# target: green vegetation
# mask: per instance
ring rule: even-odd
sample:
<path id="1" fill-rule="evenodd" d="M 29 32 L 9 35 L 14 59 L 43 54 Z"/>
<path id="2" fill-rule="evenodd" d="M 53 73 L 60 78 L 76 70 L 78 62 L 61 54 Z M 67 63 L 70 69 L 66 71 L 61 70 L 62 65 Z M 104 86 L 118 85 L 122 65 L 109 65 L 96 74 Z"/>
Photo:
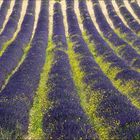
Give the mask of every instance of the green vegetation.
<path id="1" fill-rule="evenodd" d="M 121 70 L 123 69 L 121 69 L 116 66 L 111 67 L 111 63 L 109 61 L 105 61 L 105 56 L 101 55 L 98 55 L 96 51 L 96 46 L 95 48 L 94 42 L 89 42 L 89 40 L 88 36 L 84 33 L 83 32 L 83 36 L 85 40 L 88 45 L 91 52 L 95 60 L 98 64 L 102 70 L 105 74 L 110 80 L 116 88 L 119 91 L 128 97 L 133 104 L 134 105 L 138 108 L 140 109 L 140 104 L 138 96 L 135 94 L 137 94 L 139 90 L 140 92 L 140 87 L 136 85 L 139 85 L 140 84 L 139 82 L 134 80 L 126 81 L 123 79 L 116 79 L 116 76 L 123 71 Z"/>
<path id="2" fill-rule="evenodd" d="M 30 120 L 29 129 L 28 133 L 29 133 L 28 137 L 32 139 L 44 139 L 44 133 L 42 129 L 43 117 L 43 116 L 45 113 L 46 109 L 50 107 L 51 106 L 49 101 L 47 99 L 47 94 L 49 90 L 49 85 L 46 84 L 48 79 L 48 74 L 51 68 L 51 66 L 53 62 L 53 51 L 54 47 L 52 42 L 51 39 L 49 39 L 48 46 L 46 50 L 46 61 L 43 68 L 40 78 L 40 82 L 34 100 L 33 106 L 30 112 Z"/>
<path id="3" fill-rule="evenodd" d="M 125 52 L 123 51 L 126 46 L 127 45 L 122 45 L 115 47 L 114 46 L 110 41 L 101 34 L 102 38 L 108 43 L 110 47 L 115 53 L 115 55 L 122 59 L 122 60 L 127 61 L 125 60 L 124 59 L 121 55 L 122 52 Z M 133 69 L 138 72 L 140 72 L 140 68 L 136 67 L 138 66 L 134 66 L 132 65 L 136 62 L 134 61 L 137 61 L 138 58 L 133 58 L 131 61 L 131 63 L 129 63 L 129 66 Z"/>
<path id="4" fill-rule="evenodd" d="M 74 50 L 73 49 L 73 45 L 74 45 L 69 39 L 68 41 L 68 47 L 69 45 L 68 52 L 69 58 L 71 66 L 72 71 L 72 75 L 77 91 L 80 98 L 82 108 L 83 108 L 87 115 L 88 115 L 92 125 L 93 125 L 95 130 L 98 134 L 100 139 L 109 139 L 109 130 L 110 132 L 112 128 L 106 124 L 105 124 L 103 119 L 98 117 L 96 114 L 96 111 L 100 103 L 100 102 L 103 98 L 101 93 L 105 91 L 102 91 L 90 89 L 92 88 L 84 82 L 83 79 L 85 75 L 85 74 L 82 70 L 79 64 L 80 62 L 79 60 L 82 56 L 79 54 L 75 54 Z M 96 83 L 96 78 L 95 81 L 92 81 Z"/>
<path id="5" fill-rule="evenodd" d="M 11 131 L 5 130 L 1 128 L 0 129 L 0 140 L 12 140 L 10 139 L 19 140 L 24 140 L 24 136 L 22 136 L 20 127 L 18 125 L 17 128 L 15 131 Z"/>
<path id="6" fill-rule="evenodd" d="M 123 35 L 120 30 L 121 29 L 114 29 L 114 31 L 117 35 L 131 46 L 134 47 L 132 48 L 136 50 L 139 55 L 140 53 L 140 48 L 137 46 L 133 45 L 133 44 L 135 40 L 136 39 L 129 40 L 128 41 L 127 36 L 124 32 Z"/>
<path id="7" fill-rule="evenodd" d="M 7 48 L 13 41 L 15 38 L 13 39 L 11 39 L 3 44 L 2 47 L 1 51 L 0 52 L 0 57 L 1 57 Z"/>
<path id="8" fill-rule="evenodd" d="M 16 67 L 8 76 L 5 80 L 3 85 L 1 89 L 0 90 L 1 91 L 2 91 L 9 81 L 11 77 L 18 69 L 25 59 L 27 55 L 27 54 L 31 47 L 29 42 L 29 44 L 24 48 L 23 52 L 24 51 L 23 55 L 20 61 Z"/>

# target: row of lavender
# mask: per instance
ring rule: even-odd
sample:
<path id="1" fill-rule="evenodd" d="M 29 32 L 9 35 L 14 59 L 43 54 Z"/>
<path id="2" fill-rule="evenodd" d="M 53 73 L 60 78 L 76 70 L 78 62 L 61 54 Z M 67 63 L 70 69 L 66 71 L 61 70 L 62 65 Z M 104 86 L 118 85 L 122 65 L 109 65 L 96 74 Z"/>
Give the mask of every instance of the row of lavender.
<path id="1" fill-rule="evenodd" d="M 130 27 L 135 33 L 139 33 L 140 31 L 140 24 L 138 22 L 132 15 L 126 7 L 125 8 L 124 1 L 122 0 L 115 0 L 118 6 L 122 16 L 123 16 L 127 23 Z"/>
<path id="2" fill-rule="evenodd" d="M 50 70 L 48 77 L 47 85 L 49 85 L 49 90 L 47 94 L 47 102 L 49 102 L 53 105 L 47 110 L 43 120 L 43 127 L 44 131 L 46 134 L 46 139 L 90 139 L 94 138 L 94 131 L 91 125 L 89 124 L 88 119 L 80 105 L 80 103 L 71 75 L 71 68 L 69 62 L 69 58 L 66 51 L 68 49 L 63 20 L 62 12 L 60 3 L 55 2 L 54 6 L 53 27 L 53 34 L 52 38 L 54 46 L 53 52 L 53 63 Z"/>
<path id="3" fill-rule="evenodd" d="M 29 112 L 32 105 L 35 93 L 40 79 L 40 75 L 43 65 L 44 65 L 46 56 L 45 51 L 47 46 L 48 38 L 48 4 L 49 4 L 46 0 L 42 0 L 41 5 L 41 9 L 40 13 L 37 27 L 35 35 L 31 44 L 31 48 L 28 53 L 27 56 L 22 64 L 19 68 L 12 76 L 6 87 L 3 90 L 0 95 L 0 125 L 2 129 L 6 132 L 6 131 L 10 131 L 13 139 L 16 139 L 17 135 L 15 133 L 17 129 L 20 129 L 21 133 L 23 134 L 27 133 L 29 122 Z M 32 27 L 34 20 L 35 5 L 35 1 L 33 0 L 29 0 L 28 8 L 20 31 L 17 38 L 19 40 L 15 40 L 15 42 L 18 41 L 16 45 L 10 46 L 9 49 L 11 48 L 12 53 L 11 51 L 8 55 L 14 55 L 16 61 L 18 64 L 18 60 L 17 57 L 21 55 L 23 53 L 22 49 L 22 45 L 23 47 L 29 42 L 31 35 L 32 31 Z M 11 65 L 12 67 L 12 64 L 16 65 L 15 60 Z M 13 53 L 14 51 L 18 52 L 17 53 Z M 8 61 L 12 61 L 12 58 L 11 60 Z"/>
<path id="4" fill-rule="evenodd" d="M 21 14 L 21 10 L 23 2 L 22 0 L 16 0 L 15 3 L 14 8 L 13 6 L 13 10 L 6 25 L 5 26 L 5 27 L 1 34 L 0 35 L 0 51 L 3 47 L 3 44 L 7 41 L 12 38 L 17 28 L 18 24 Z"/>
<path id="5" fill-rule="evenodd" d="M 139 48 L 140 42 L 140 38 L 129 28 L 125 25 L 121 19 L 117 14 L 117 13 L 114 8 L 112 4 L 111 0 L 105 0 L 106 8 L 108 12 L 109 16 L 109 17 L 111 20 L 116 30 L 119 29 L 120 33 L 123 35 L 125 35 L 125 39 L 129 42 L 131 42 L 133 47 L 138 51 L 140 51 L 140 46 Z"/>
<path id="6" fill-rule="evenodd" d="M 140 17 L 140 8 L 137 2 L 138 1 L 132 0 L 128 0 L 130 4 L 130 5 L 134 11 L 135 13 L 138 17 L 139 19 Z"/>
<path id="7" fill-rule="evenodd" d="M 127 95 L 129 98 L 133 100 L 133 99 L 138 103 L 137 106 L 139 106 L 139 97 L 140 91 L 139 87 L 140 83 L 140 74 L 137 72 L 133 70 L 127 65 L 126 64 L 130 63 L 130 60 L 135 62 L 135 56 L 140 56 L 137 54 L 133 55 L 133 53 L 136 53 L 129 45 L 116 35 L 113 31 L 110 27 L 105 18 L 106 17 L 104 17 L 99 5 L 98 0 L 92 0 L 92 1 L 94 5 L 94 10 L 96 17 L 97 23 L 99 24 L 100 28 L 106 37 L 107 32 L 108 34 L 111 33 L 111 35 L 109 35 L 110 40 L 113 44 L 114 41 L 114 44 L 111 46 L 114 48 L 121 47 L 117 50 L 121 50 L 122 51 L 117 52 L 121 55 L 127 58 L 129 60 L 124 61 L 117 56 L 108 44 L 104 41 L 105 42 L 101 45 L 105 44 L 103 48 L 101 48 L 101 51 L 106 51 L 106 54 L 101 58 L 105 61 L 101 62 L 105 64 L 105 65 L 107 64 L 109 65 L 104 68 L 103 68 L 105 73 L 110 77 L 110 79 L 118 89 L 119 90 L 123 93 Z M 114 70 L 114 74 L 110 75 L 109 73 L 110 69 Z M 112 39 L 113 34 L 115 36 L 116 36 L 116 41 Z M 134 89 L 128 89 L 127 85 L 130 84 L 129 86 L 130 86 Z M 103 41 L 96 41 L 95 45 L 96 44 L 101 44 L 98 42 L 103 42 Z M 121 46 L 123 45 L 119 46 L 120 42 L 121 42 L 125 45 Z M 87 28 L 88 32 L 92 33 L 89 28 L 88 30 Z M 115 42 L 119 43 L 117 46 L 117 44 L 115 45 Z M 128 54 L 128 49 L 131 52 L 129 53 Z M 105 24 L 106 28 L 103 28 Z M 133 63 L 133 65 L 135 64 L 137 63 Z M 105 46 L 106 50 L 104 48 Z M 125 62 L 127 61 L 128 63 Z M 121 49 L 122 47 L 122 50 Z M 119 82 L 120 81 L 122 82 Z"/>
<path id="8" fill-rule="evenodd" d="M 135 49 L 131 48 L 134 46 L 131 46 L 116 34 L 110 26 L 107 21 L 106 18 L 103 13 L 99 4 L 99 1 L 97 0 L 92 0 L 93 6 L 93 7 L 95 14 L 96 20 L 103 34 L 112 44 L 111 46 L 112 48 L 116 53 L 116 54 L 124 60 L 126 64 L 130 66 L 139 71 L 140 69 L 140 56 Z"/>
<path id="9" fill-rule="evenodd" d="M 35 1 L 31 0 L 29 0 L 27 9 L 26 14 L 22 23 L 22 25 L 20 30 L 14 41 L 9 45 L 3 54 L 0 58 L 0 65 L 1 69 L 0 74 L 0 86 L 1 88 L 4 83 L 9 74 L 15 69 L 22 57 L 23 56 L 25 47 L 27 46 L 31 38 L 33 29 L 34 22 L 35 16 Z"/>
<path id="10" fill-rule="evenodd" d="M 81 98 L 76 87 L 72 77 L 74 74 L 71 69 L 69 54 L 66 52 L 69 50 L 66 38 L 62 12 L 60 3 L 56 2 L 54 5 L 53 28 L 53 34 L 52 38 L 53 42 L 53 60 L 46 84 L 48 86 L 46 98 L 51 105 L 49 109 L 46 109 L 46 113 L 43 120 L 43 129 L 46 134 L 46 139 L 100 139 L 104 138 L 125 139 L 134 139 L 139 135 L 140 129 L 140 112 L 138 108 L 140 108 L 140 96 L 140 74 L 134 70 L 139 70 L 140 57 L 134 49 L 123 40 L 112 30 L 104 17 L 99 5 L 98 0 L 92 0 L 94 6 L 94 10 L 97 22 L 105 37 L 111 41 L 114 47 L 113 49 L 101 37 L 93 23 L 87 9 L 86 0 L 79 0 L 79 9 L 84 29 L 86 32 L 90 42 L 90 47 L 86 43 L 81 32 L 74 9 L 74 0 L 66 0 L 67 8 L 66 12 L 67 16 L 68 30 L 71 42 L 73 43 L 72 50 L 76 60 L 79 64 L 80 70 L 84 73 L 82 82 L 90 90 Z M 41 9 L 35 34 L 31 44 L 31 48 L 28 53 L 24 61 L 10 79 L 8 83 L 0 94 L 0 125 L 3 130 L 12 132 L 13 138 L 15 140 L 15 132 L 18 127 L 23 134 L 28 132 L 29 118 L 29 113 L 32 106 L 34 97 L 40 80 L 40 74 L 45 61 L 46 55 L 45 51 L 48 43 L 48 33 L 49 1 L 43 0 L 41 2 Z M 1 87 L 9 74 L 16 68 L 24 53 L 25 48 L 31 39 L 35 15 L 35 0 L 29 0 L 26 14 L 22 24 L 21 29 L 16 38 L 8 47 L 0 59 L 0 85 Z M 10 18 L 3 33 L 8 37 L 6 34 L 10 35 L 8 39 L 12 37 L 17 27 L 18 19 L 20 16 L 20 10 L 22 3 L 22 1 L 17 0 L 14 8 L 16 12 L 13 11 L 11 15 L 14 18 Z M 122 28 L 123 32 L 128 32 L 128 37 L 133 38 L 134 42 L 139 43 L 139 39 L 136 34 L 126 27 L 118 16 L 118 19 L 121 24 L 117 25 L 114 21 L 115 26 Z M 82 99 L 88 107 L 81 106 Z M 120 58 L 113 52 L 116 48 L 118 55 L 122 58 Z M 106 4 L 112 8 L 110 3 L 106 0 Z M 111 13 L 112 20 L 116 20 L 113 15 Z M 130 66 L 134 67 L 136 69 L 132 70 Z M 133 64 L 131 63 L 136 59 Z"/>
<path id="11" fill-rule="evenodd" d="M 97 115 L 104 119 L 105 123 L 109 125 L 111 129 L 110 130 L 111 133 L 109 133 L 111 137 L 113 137 L 117 139 L 120 138 L 132 139 L 139 133 L 140 125 L 139 127 L 140 120 L 139 115 L 139 111 L 135 108 L 133 106 L 128 100 L 126 97 L 125 97 L 114 88 L 108 79 L 106 79 L 104 75 L 99 71 L 98 77 L 102 75 L 102 79 L 103 83 L 99 85 L 101 86 L 98 88 L 103 89 L 101 94 L 104 95 L 99 105 L 99 115 Z M 87 10 L 87 8 L 85 0 L 79 0 L 79 7 L 81 15 L 81 17 L 83 20 L 83 24 L 84 28 L 86 31 L 89 38 L 94 44 L 92 47 L 96 47 L 94 48 L 96 55 L 95 53 L 94 59 L 97 60 L 96 57 L 102 57 L 103 61 L 105 62 L 104 64 L 108 62 L 111 63 L 110 67 L 110 69 L 112 69 L 111 67 L 120 67 L 120 69 L 125 69 L 120 72 L 120 73 L 116 75 L 116 79 L 119 78 L 123 78 L 124 72 L 128 70 L 128 66 L 127 68 L 124 63 L 117 57 L 115 55 L 108 45 L 106 43 L 99 34 L 96 29 Z M 98 79 L 97 77 L 95 78 L 93 76 L 93 79 Z M 120 124 L 116 124 L 117 120 Z M 133 128 L 131 124 L 131 122 L 133 124 Z M 127 75 L 127 79 L 128 77 L 130 75 Z M 137 114 L 135 118 L 135 115 L 135 113 Z M 108 113 L 107 109 L 108 110 L 110 111 Z M 131 116 L 133 114 L 134 116 Z M 97 67 L 96 70 L 97 72 Z M 130 116 L 132 117 L 131 119 Z"/>
<path id="12" fill-rule="evenodd" d="M 7 13 L 8 13 L 8 9 L 10 8 L 11 1 L 9 0 L 4 0 L 0 9 L 0 29 L 2 29 L 4 21 L 5 21 Z"/>

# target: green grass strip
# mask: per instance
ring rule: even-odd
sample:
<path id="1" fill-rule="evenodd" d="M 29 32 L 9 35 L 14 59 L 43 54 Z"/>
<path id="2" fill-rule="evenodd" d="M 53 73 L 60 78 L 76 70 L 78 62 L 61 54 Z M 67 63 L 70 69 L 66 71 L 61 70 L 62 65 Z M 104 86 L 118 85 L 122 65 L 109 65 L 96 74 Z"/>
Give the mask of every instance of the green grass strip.
<path id="1" fill-rule="evenodd" d="M 120 29 L 118 28 L 119 29 L 114 29 L 114 32 L 122 39 L 129 44 L 132 48 L 136 50 L 138 54 L 140 54 L 140 50 L 139 46 L 137 46 L 133 45 L 133 44 L 135 40 L 135 39 L 128 40 L 127 37 L 128 36 L 124 33 L 121 33 Z"/>
<path id="2" fill-rule="evenodd" d="M 74 50 L 73 49 L 73 44 L 69 39 L 68 42 L 68 54 L 72 71 L 72 75 L 77 91 L 80 98 L 81 105 L 85 112 L 88 116 L 92 125 L 99 136 L 100 139 L 105 140 L 110 139 L 109 134 L 112 128 L 106 124 L 105 124 L 103 119 L 96 116 L 96 111 L 100 103 L 103 98 L 101 92 L 103 92 L 104 91 L 92 90 L 87 84 L 83 82 L 83 79 L 85 75 L 85 73 L 81 70 L 78 58 L 82 57 L 82 56 L 75 54 Z M 92 82 L 96 82 L 96 80 Z"/>
<path id="3" fill-rule="evenodd" d="M 43 117 L 45 113 L 45 110 L 50 107 L 50 103 L 47 99 L 47 92 L 49 89 L 47 85 L 46 85 L 48 78 L 48 74 L 51 68 L 53 61 L 53 56 L 54 58 L 53 51 L 54 47 L 53 46 L 53 42 L 52 44 L 51 39 L 49 39 L 48 46 L 46 50 L 46 61 L 43 68 L 40 79 L 39 86 L 37 90 L 32 109 L 30 111 L 30 121 L 28 133 L 28 138 L 32 139 L 36 139 L 39 140 L 45 139 L 44 136 L 45 135 L 42 129 Z"/>
<path id="4" fill-rule="evenodd" d="M 5 88 L 11 77 L 19 68 L 21 64 L 22 64 L 26 57 L 28 52 L 29 51 L 31 47 L 29 43 L 24 49 L 23 51 L 24 51 L 23 55 L 20 61 L 16 67 L 6 78 L 6 80 L 5 80 L 3 85 L 1 89 L 0 88 L 0 92 Z"/>
<path id="5" fill-rule="evenodd" d="M 3 90 L 9 81 L 10 77 L 15 73 L 23 62 L 26 57 L 26 56 L 28 52 L 31 47 L 30 45 L 31 41 L 30 39 L 30 41 L 26 47 L 22 47 L 25 49 L 23 49 L 24 53 L 19 63 L 15 69 L 9 74 L 4 83 L 1 89 L 0 88 L 0 92 Z M 2 48 L 0 52 L 0 57 L 1 57 L 10 44 L 16 39 L 16 35 L 14 35 L 11 39 L 5 42 L 2 46 Z"/>
<path id="6" fill-rule="evenodd" d="M 1 140 L 5 139 L 3 140 L 8 140 L 12 138 L 13 136 L 13 134 L 15 134 L 14 137 L 14 139 L 20 139 L 20 140 L 24 139 L 24 136 L 22 136 L 20 130 L 20 126 L 17 125 L 17 127 L 16 132 L 11 131 L 10 133 L 8 130 L 3 130 L 5 129 L 0 128 L 0 140 L 3 139 Z M 29 44 L 24 48 L 23 52 L 24 50 L 24 53 L 20 61 L 15 69 L 10 73 L 6 79 L 4 84 L 0 90 L 0 92 L 5 88 L 9 81 L 11 77 L 18 69 L 25 59 L 30 48 L 31 48 L 30 44 Z"/>
<path id="7" fill-rule="evenodd" d="M 15 38 L 13 38 L 7 41 L 2 45 L 2 49 L 0 51 L 0 57 L 1 57 L 7 48 L 13 41 Z"/>
<path id="8" fill-rule="evenodd" d="M 115 53 L 119 58 L 125 61 L 124 57 L 123 59 L 122 56 L 118 53 L 123 52 L 124 47 L 126 47 L 126 45 L 122 45 L 115 47 L 114 47 L 113 43 L 112 43 L 106 38 L 105 38 L 103 34 L 100 34 L 104 40 L 108 43 L 110 47 Z M 132 59 L 130 64 L 129 62 L 129 66 L 134 70 L 138 72 L 140 72 L 140 68 L 136 67 L 133 66 L 133 63 L 139 58 L 133 58 L 133 61 Z M 135 49 L 138 53 L 139 50 Z M 129 45 L 133 46 L 132 45 L 132 44 L 129 43 Z M 133 49 L 135 48 L 131 48 Z"/>
<path id="9" fill-rule="evenodd" d="M 133 80 L 125 81 L 123 80 L 125 79 L 117 79 L 117 80 L 115 79 L 117 74 L 122 71 L 122 69 L 118 69 L 120 68 L 113 66 L 115 67 L 110 67 L 111 63 L 110 63 L 106 61 L 106 62 L 104 61 L 105 57 L 106 56 L 100 55 L 98 55 L 95 48 L 94 43 L 95 42 L 89 42 L 89 40 L 88 36 L 84 33 L 83 32 L 83 36 L 86 43 L 87 43 L 90 50 L 96 62 L 100 67 L 105 74 L 110 80 L 116 89 L 120 92 L 128 97 L 134 106 L 136 106 L 139 110 L 140 108 L 140 103 L 139 101 L 140 99 L 136 96 L 133 94 L 136 93 L 140 92 L 140 87 L 136 86 L 139 85 L 138 81 Z"/>

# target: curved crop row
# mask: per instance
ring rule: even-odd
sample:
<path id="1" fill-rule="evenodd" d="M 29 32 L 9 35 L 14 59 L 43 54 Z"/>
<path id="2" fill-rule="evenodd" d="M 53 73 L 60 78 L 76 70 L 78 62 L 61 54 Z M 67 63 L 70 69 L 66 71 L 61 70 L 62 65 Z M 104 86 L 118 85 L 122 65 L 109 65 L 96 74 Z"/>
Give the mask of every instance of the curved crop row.
<path id="1" fill-rule="evenodd" d="M 122 34 L 120 35 L 125 37 L 123 38 L 127 40 L 126 41 L 130 42 L 132 47 L 138 51 L 139 54 L 140 50 L 140 46 L 139 48 L 140 42 L 140 38 L 126 26 L 125 25 L 122 21 L 121 19 L 117 14 L 112 4 L 111 0 L 105 0 L 106 8 L 108 12 L 109 16 L 113 23 L 113 26 L 114 24 L 116 30 L 120 30 L 118 31 Z"/>
<path id="2" fill-rule="evenodd" d="M 137 22 L 125 6 L 123 0 L 115 0 L 118 6 L 122 16 L 123 16 L 130 28 L 135 32 L 139 34 L 140 32 L 140 23 L 139 25 L 138 20 Z"/>
<path id="3" fill-rule="evenodd" d="M 0 9 L 0 29 L 1 29 L 5 20 L 8 10 L 10 6 L 11 1 L 9 0 L 4 0 Z"/>
<path id="4" fill-rule="evenodd" d="M 0 51 L 2 48 L 4 43 L 10 39 L 14 34 L 17 28 L 18 24 L 21 14 L 21 10 L 23 1 L 21 0 L 16 0 L 15 3 L 13 10 L 5 27 L 3 31 L 0 35 Z"/>
<path id="5" fill-rule="evenodd" d="M 24 20 L 21 14 L 23 10 L 23 0 L 15 0 L 14 8 L 4 29 L 0 35 L 0 57 L 0 139 L 19 139 L 76 140 L 110 140 L 108 139 L 117 140 L 139 140 L 140 138 L 140 38 L 139 40 L 140 25 L 131 14 L 124 5 L 123 0 L 116 0 L 117 3 L 125 19 L 132 29 L 126 26 L 116 12 L 111 0 L 105 0 L 105 5 L 110 18 L 114 25 L 115 29 L 111 28 L 101 8 L 99 0 L 90 0 L 93 7 L 95 15 L 95 20 L 99 26 L 100 34 L 96 28 L 88 11 L 87 0 L 63 0 L 65 1 L 57 0 L 51 2 L 48 0 L 42 0 L 38 2 L 35 0 L 28 0 L 28 4 Z M 10 5 L 10 0 L 4 0 L 0 12 L 3 11 L 2 19 L 4 19 L 8 10 L 8 5 Z M 128 0 L 135 13 L 138 13 L 138 4 L 134 1 Z M 17 28 L 20 16 L 23 20 L 20 30 Z M 52 38 L 49 40 L 49 34 L 52 30 Z M 65 13 L 61 10 L 66 6 Z M 36 6 L 36 4 L 41 4 L 41 8 Z M 40 9 L 39 17 L 36 11 Z M 68 27 L 68 37 L 65 35 Z M 38 20 L 36 25 L 36 16 Z M 48 19 L 53 17 L 52 21 Z M 60 5 L 65 3 L 67 5 Z M 74 7 L 78 5 L 80 7 Z M 64 24 L 65 19 L 66 23 Z"/>
<path id="6" fill-rule="evenodd" d="M 29 4 L 28 5 L 26 14 L 24 19 L 20 30 L 15 40 L 11 43 L 3 54 L 0 58 L 0 65 L 1 69 L 0 74 L 0 88 L 1 88 L 9 74 L 15 69 L 22 57 L 24 53 L 24 51 L 31 38 L 32 33 L 33 29 L 35 14 L 35 1 L 33 0 L 29 0 Z"/>
<path id="7" fill-rule="evenodd" d="M 71 75 L 71 70 L 67 53 L 66 54 L 67 47 L 63 19 L 60 2 L 59 4 L 57 1 L 54 5 L 53 27 L 53 37 L 52 37 L 54 45 L 54 49 L 52 53 L 54 53 L 53 62 L 52 66 L 49 73 L 47 84 L 47 102 L 50 102 L 50 107 L 46 110 L 46 114 L 44 115 L 43 128 L 43 129 L 46 134 L 46 139 L 92 139 L 94 136 L 94 132 L 91 127 L 88 123 L 87 117 L 84 113 L 80 105 L 79 99 L 77 95 L 73 81 Z"/>
<path id="8" fill-rule="evenodd" d="M 125 25 L 121 19 L 118 15 L 116 11 L 115 12 L 115 8 L 114 8 L 111 0 L 105 0 L 106 7 L 109 17 L 113 23 L 113 24 L 116 30 L 117 28 L 118 30 L 118 27 L 121 32 L 122 33 L 127 35 L 128 33 L 128 39 L 132 39 L 135 38 L 135 33 L 134 33 L 130 30 L 131 29 L 126 26 Z"/>
<path id="9" fill-rule="evenodd" d="M 127 96 L 131 100 L 133 104 L 139 108 L 140 108 L 140 102 L 139 104 L 140 97 L 139 99 L 140 91 L 140 75 L 139 73 L 135 71 L 130 69 L 130 67 L 126 66 L 126 65 L 120 58 L 116 56 L 109 46 L 101 37 L 97 31 L 87 11 L 85 14 L 81 11 L 81 15 L 83 20 L 84 27 L 91 42 L 89 46 L 96 61 L 100 66 L 103 71 L 108 77 L 112 82 L 115 87 L 122 93 Z M 83 7 L 85 11 L 87 10 Z M 78 7 L 81 9 L 83 8 Z"/>
<path id="10" fill-rule="evenodd" d="M 84 41 L 82 37 L 81 32 L 79 28 L 77 19 L 74 10 L 73 4 L 74 0 L 67 0 L 67 18 L 69 30 L 70 37 L 73 44 L 69 49 L 69 53 L 71 63 L 73 70 L 73 74 L 75 81 L 81 101 L 82 106 L 90 118 L 91 121 L 100 139 L 107 139 L 112 138 L 117 139 L 125 137 L 127 138 L 131 138 L 135 137 L 138 133 L 139 129 L 139 120 L 139 111 L 128 101 L 126 97 L 122 96 L 113 86 L 111 82 L 109 80 L 103 73 L 100 68 L 96 63 L 93 58 L 92 55 L 89 50 L 87 45 Z M 79 1 L 79 5 L 81 12 L 87 16 L 86 10 L 84 7 L 84 1 L 80 0 Z M 129 122 L 134 123 L 136 126 L 132 128 L 130 123 L 128 127 Z M 136 114 L 137 118 L 137 122 L 134 118 L 134 121 L 132 115 Z M 87 20 L 82 21 L 88 26 L 88 17 Z M 76 72 L 79 76 L 81 72 L 82 73 L 80 78 L 76 76 Z M 125 116 L 125 121 L 123 120 L 121 116 Z M 89 29 L 91 29 L 90 26 Z M 79 63 L 77 64 L 74 63 Z M 131 116 L 132 118 L 129 117 Z M 133 133 L 136 132 L 135 134 Z"/>
<path id="11" fill-rule="evenodd" d="M 131 7 L 135 13 L 138 17 L 140 20 L 140 8 L 138 4 L 135 0 L 128 0 L 128 2 L 129 2 Z"/>
<path id="12" fill-rule="evenodd" d="M 41 5 L 41 9 L 37 26 L 35 33 L 35 35 L 31 44 L 31 48 L 28 53 L 23 63 L 12 77 L 7 85 L 3 90 L 0 95 L 0 125 L 3 129 L 3 130 L 12 132 L 11 134 L 13 135 L 15 140 L 16 133 L 16 129 L 20 129 L 21 133 L 26 133 L 28 128 L 29 122 L 29 113 L 31 106 L 33 102 L 34 96 L 39 83 L 40 75 L 42 68 L 45 62 L 45 56 L 46 58 L 45 51 L 47 46 L 48 38 L 48 3 L 46 0 L 42 0 Z"/>
<path id="13" fill-rule="evenodd" d="M 123 59 L 127 65 L 131 66 L 133 68 L 138 71 L 140 71 L 140 55 L 127 43 L 116 34 L 115 33 L 108 23 L 104 15 L 103 14 L 103 13 L 99 4 L 98 0 L 92 0 L 93 6 L 93 7 L 95 14 L 96 20 L 103 34 L 112 44 L 110 45 L 117 55 Z"/>

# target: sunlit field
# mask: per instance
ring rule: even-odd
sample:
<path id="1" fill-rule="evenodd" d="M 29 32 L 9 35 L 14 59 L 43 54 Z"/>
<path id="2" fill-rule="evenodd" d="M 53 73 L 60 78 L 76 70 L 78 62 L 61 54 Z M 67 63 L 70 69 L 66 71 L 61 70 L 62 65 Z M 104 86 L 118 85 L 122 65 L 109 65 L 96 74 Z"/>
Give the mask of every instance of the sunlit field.
<path id="1" fill-rule="evenodd" d="M 0 0 L 0 140 L 140 140 L 140 0 Z"/>

